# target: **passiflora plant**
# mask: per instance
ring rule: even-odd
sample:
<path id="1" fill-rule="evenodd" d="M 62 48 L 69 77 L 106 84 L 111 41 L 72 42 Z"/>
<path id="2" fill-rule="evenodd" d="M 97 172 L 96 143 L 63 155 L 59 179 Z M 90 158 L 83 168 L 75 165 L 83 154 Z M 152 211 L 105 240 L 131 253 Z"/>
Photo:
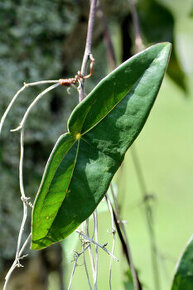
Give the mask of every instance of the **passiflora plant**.
<path id="1" fill-rule="evenodd" d="M 99 83 L 83 101 L 79 103 L 72 113 L 68 121 L 68 132 L 60 136 L 48 160 L 33 208 L 32 221 L 32 249 L 39 250 L 63 239 L 69 235 L 86 219 L 90 216 L 104 196 L 114 175 L 123 161 L 126 152 L 137 137 L 142 129 L 147 119 L 155 100 L 165 73 L 170 53 L 171 47 L 170 43 L 165 42 L 154 45 L 147 49 L 137 54 L 122 64 L 103 79 Z"/>

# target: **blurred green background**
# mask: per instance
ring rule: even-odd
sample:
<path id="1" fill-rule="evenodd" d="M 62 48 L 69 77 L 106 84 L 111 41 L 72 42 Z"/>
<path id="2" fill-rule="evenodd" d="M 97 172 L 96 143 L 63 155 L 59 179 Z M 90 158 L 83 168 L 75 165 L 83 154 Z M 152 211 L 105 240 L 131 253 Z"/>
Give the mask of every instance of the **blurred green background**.
<path id="1" fill-rule="evenodd" d="M 149 201 L 152 211 L 158 251 L 157 256 L 159 266 L 161 290 L 169 290 L 177 261 L 185 245 L 193 232 L 193 108 L 193 4 L 193 0 L 139 0 L 136 5 L 143 40 L 146 46 L 159 41 L 170 40 L 173 44 L 172 61 L 151 114 L 142 132 L 134 144 L 146 184 L 148 193 L 151 197 Z M 43 1 L 45 2 L 23 0 L 19 1 L 0 1 L 1 22 L 0 27 L 0 83 L 1 87 L 0 108 L 1 116 L 9 101 L 23 81 L 32 81 L 51 78 L 72 77 L 80 67 L 84 48 L 89 5 L 89 1 Z M 9 129 L 17 126 L 26 107 L 38 92 L 37 88 L 25 93 L 9 116 L 0 141 L 0 234 L 0 260 L 1 282 L 14 256 L 17 233 L 21 218 L 21 207 L 17 179 L 18 149 L 18 135 L 9 133 Z M 72 90 L 70 97 L 64 88 L 60 88 L 46 99 L 41 102 L 33 112 L 29 121 L 26 139 L 25 185 L 27 193 L 34 197 L 47 158 L 58 136 L 64 131 L 67 118 L 78 100 L 76 91 Z M 145 290 L 157 290 L 154 286 L 149 238 L 145 216 L 145 205 L 142 197 L 138 180 L 130 151 L 128 151 L 123 166 L 114 179 L 118 189 L 118 200 L 121 207 L 121 217 L 127 221 L 126 227 L 136 267 Z M 63 245 L 65 258 L 61 261 L 62 248 L 31 255 L 26 262 L 26 267 L 14 275 L 9 289 L 26 289 L 26 283 L 33 280 L 34 273 L 30 269 L 36 267 L 42 271 L 45 282 L 33 289 L 59 289 L 59 271 L 64 268 L 64 284 L 68 284 L 72 268 L 72 253 L 68 251 L 69 247 L 66 240 Z M 111 1 L 105 0 L 101 2 L 109 27 L 115 48 L 116 56 L 119 63 L 135 52 L 133 26 L 128 1 Z M 103 28 L 98 18 L 96 18 L 93 46 L 93 53 L 96 60 L 94 77 L 87 83 L 87 92 L 109 71 L 107 54 L 103 34 Z M 115 255 L 120 259 L 119 263 L 113 261 L 112 289 L 130 290 L 126 272 L 128 267 L 122 254 L 120 243 L 117 237 Z M 108 212 L 99 213 L 99 239 L 102 244 L 108 241 L 108 249 L 111 248 L 112 238 L 107 231 L 112 229 Z M 98 289 L 108 289 L 109 256 L 99 250 L 99 280 Z M 81 258 L 73 280 L 72 289 L 89 289 Z M 72 240 L 77 241 L 73 236 L 69 242 L 71 246 Z M 26 276 L 22 283 L 20 277 Z M 57 259 L 52 259 L 53 252 Z"/>

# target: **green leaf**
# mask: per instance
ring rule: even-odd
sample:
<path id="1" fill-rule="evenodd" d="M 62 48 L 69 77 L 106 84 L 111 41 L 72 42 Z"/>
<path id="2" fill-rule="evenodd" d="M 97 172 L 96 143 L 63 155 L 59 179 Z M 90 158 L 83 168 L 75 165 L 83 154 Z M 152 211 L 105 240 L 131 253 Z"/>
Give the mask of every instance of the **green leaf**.
<path id="1" fill-rule="evenodd" d="M 174 276 L 174 280 L 173 281 L 171 290 L 192 290 L 193 288 L 193 235 L 190 240 L 186 246 L 178 262 L 176 272 Z"/>
<path id="2" fill-rule="evenodd" d="M 71 233 L 86 219 L 90 216 L 104 196 L 115 173 L 123 161 L 126 151 L 136 138 L 144 125 L 147 118 L 152 107 L 161 84 L 168 61 L 171 47 L 170 43 L 161 43 L 151 47 L 136 55 L 122 64 L 99 83 L 88 96 L 75 108 L 70 117 L 68 123 L 68 132 L 60 137 L 55 146 L 49 158 L 35 202 L 33 211 L 32 222 L 32 249 L 40 249 L 48 246 L 65 238 Z"/>

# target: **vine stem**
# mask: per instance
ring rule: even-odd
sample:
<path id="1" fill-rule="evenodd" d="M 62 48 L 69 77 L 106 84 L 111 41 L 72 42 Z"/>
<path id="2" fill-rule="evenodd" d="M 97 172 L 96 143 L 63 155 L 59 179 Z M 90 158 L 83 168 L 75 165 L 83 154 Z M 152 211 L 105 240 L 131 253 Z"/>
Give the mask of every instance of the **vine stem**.
<path id="1" fill-rule="evenodd" d="M 86 73 L 87 64 L 89 59 L 93 60 L 92 51 L 92 39 L 94 23 L 95 13 L 96 8 L 97 0 L 91 0 L 89 16 L 87 33 L 85 49 L 82 63 L 81 70 L 81 74 L 84 76 Z M 82 79 L 80 80 L 79 97 L 79 102 L 80 102 L 84 99 L 85 95 L 84 79 Z"/>
<path id="2" fill-rule="evenodd" d="M 32 206 L 32 204 L 28 201 L 29 199 L 25 194 L 24 186 L 23 181 L 23 171 L 24 149 L 24 131 L 25 123 L 29 114 L 31 110 L 36 104 L 45 94 L 54 89 L 61 84 L 59 82 L 52 85 L 40 93 L 34 100 L 31 104 L 26 111 L 22 120 L 19 126 L 15 129 L 11 130 L 12 132 L 15 131 L 20 131 L 20 151 L 19 172 L 19 179 L 21 198 L 23 205 L 23 215 L 21 224 L 18 236 L 17 244 L 16 253 L 15 259 L 5 278 L 5 282 L 3 290 L 7 290 L 7 285 L 12 274 L 16 267 L 22 267 L 21 263 L 20 265 L 20 260 L 26 256 L 21 256 L 28 242 L 31 237 L 31 233 L 28 237 L 24 243 L 23 247 L 21 248 L 22 239 L 25 226 L 28 215 L 28 206 Z M 11 107 L 21 91 L 26 87 L 25 83 L 24 85 L 16 94 L 12 100 L 12 101 L 8 107 L 9 109 L 6 110 L 6 114 L 3 115 L 6 116 L 11 108 Z M 3 125 L 5 119 L 3 119 L 2 124 Z M 34 84 L 41 83 L 39 82 L 38 82 Z M 42 82 L 45 83 L 45 81 Z"/>
<path id="3" fill-rule="evenodd" d="M 142 288 L 142 286 L 138 277 L 134 264 L 131 251 L 124 224 L 120 217 L 119 209 L 116 197 L 111 183 L 110 187 L 113 199 L 114 200 L 115 210 L 113 208 L 113 212 L 115 223 L 120 240 L 122 244 L 122 247 L 126 257 L 131 270 L 132 277 L 135 290 L 141 290 Z"/>
<path id="4" fill-rule="evenodd" d="M 135 47 L 136 53 L 139 52 L 144 49 L 145 46 L 144 45 L 141 37 L 140 28 L 138 17 L 137 11 L 136 9 L 134 0 L 128 0 L 129 2 L 130 9 L 133 23 L 135 38 Z"/>
<path id="5" fill-rule="evenodd" d="M 75 231 L 80 235 L 86 240 L 88 240 L 88 241 L 96 246 L 97 246 L 103 250 L 116 261 L 118 262 L 119 260 L 106 248 L 107 244 L 100 244 L 98 243 L 94 240 L 87 236 L 83 233 L 78 230 Z"/>
<path id="6" fill-rule="evenodd" d="M 94 279 L 94 290 L 97 290 L 97 286 L 98 270 L 98 256 L 99 258 L 98 251 L 98 246 L 97 244 L 95 247 L 95 269 L 94 274 L 95 272 Z M 98 245 L 98 221 L 97 209 L 96 209 L 93 214 L 94 226 L 95 240 Z"/>
<path id="7" fill-rule="evenodd" d="M 75 260 L 71 276 L 70 281 L 68 286 L 68 290 L 70 290 L 73 279 L 77 265 L 78 259 L 83 253 L 86 253 L 84 252 L 88 249 L 89 245 L 87 246 L 83 249 L 81 253 L 75 252 Z"/>
<path id="8" fill-rule="evenodd" d="M 89 248 L 88 248 L 90 260 L 91 267 L 93 276 L 93 281 L 94 279 L 95 272 L 94 263 L 94 259 L 91 247 L 91 243 Z M 89 217 L 86 221 L 86 231 L 88 238 L 89 236 Z M 92 240 L 94 239 L 94 231 L 93 229 Z"/>
<path id="9" fill-rule="evenodd" d="M 24 129 L 25 123 L 29 114 L 31 110 L 36 104 L 45 94 L 54 89 L 61 84 L 59 83 L 55 83 L 57 84 L 52 85 L 41 92 L 34 100 L 31 104 L 26 111 L 22 120 L 19 126 L 15 129 L 11 130 L 13 132 L 21 130 L 23 127 Z"/>
<path id="10" fill-rule="evenodd" d="M 83 252 L 83 260 L 85 271 L 87 278 L 88 283 L 89 285 L 89 289 L 92 290 L 92 288 L 89 276 L 87 265 L 86 259 L 85 252 Z M 85 229 L 86 224 L 84 221 L 82 224 L 82 229 L 84 233 Z M 85 243 L 82 243 L 82 250 L 86 249 L 85 248 Z"/>
<path id="11" fill-rule="evenodd" d="M 100 1 L 98 0 L 97 5 L 97 15 L 101 22 L 103 27 L 104 39 L 105 43 L 107 47 L 107 52 L 109 65 L 111 70 L 115 69 L 116 58 L 114 49 L 113 44 L 111 39 L 109 30 L 106 18 L 105 17 L 103 11 L 101 7 Z"/>
<path id="12" fill-rule="evenodd" d="M 131 154 L 134 166 L 138 180 L 142 197 L 144 204 L 145 209 L 145 213 L 147 229 L 149 233 L 149 237 L 151 249 L 151 254 L 152 272 L 154 273 L 153 278 L 154 276 L 154 285 L 157 290 L 161 290 L 160 281 L 160 276 L 157 257 L 157 247 L 155 231 L 153 221 L 152 210 L 151 205 L 149 205 L 148 197 L 149 199 L 149 197 L 145 180 L 141 166 L 137 152 L 135 147 L 133 145 L 130 150 L 131 150 Z"/>
<path id="13" fill-rule="evenodd" d="M 23 183 L 23 167 L 24 149 L 24 128 L 22 128 L 20 134 L 20 153 L 19 172 L 19 181 L 20 185 L 21 199 L 23 203 L 23 216 L 22 220 L 18 237 L 17 246 L 16 255 L 15 259 L 17 260 L 19 266 L 19 253 L 21 245 L 22 238 L 26 221 L 27 220 L 28 212 L 28 199 L 25 195 Z"/>
<path id="14" fill-rule="evenodd" d="M 113 210 L 108 194 L 105 195 L 107 196 L 105 196 L 108 207 L 110 214 L 111 218 L 112 230 L 113 239 L 112 246 L 112 253 L 114 256 L 115 244 L 115 236 L 116 232 L 115 227 L 115 223 L 114 219 Z M 109 289 L 111 290 L 112 288 L 111 282 L 112 272 L 112 267 L 113 259 L 111 256 L 109 271 Z"/>
<path id="15" fill-rule="evenodd" d="M 6 118 L 13 105 L 19 96 L 25 89 L 25 88 L 29 87 L 36 86 L 44 84 L 53 83 L 59 83 L 59 80 L 42 80 L 44 81 L 40 81 L 29 83 L 24 83 L 24 84 L 16 93 L 9 104 L 1 119 L 0 124 L 0 134 L 1 136 L 2 128 L 3 126 Z"/>
<path id="16" fill-rule="evenodd" d="M 16 267 L 18 267 L 18 261 L 19 260 L 15 259 L 7 274 L 5 278 L 5 282 L 3 290 L 6 290 L 7 288 L 8 283 L 12 274 Z M 31 233 L 30 233 L 23 245 L 18 255 L 20 260 L 25 257 L 28 255 L 26 255 L 22 256 L 23 252 L 25 249 L 27 245 L 31 238 Z M 21 267 L 21 264 L 20 265 Z"/>
<path id="17" fill-rule="evenodd" d="M 155 289 L 159 290 L 161 289 L 160 282 L 160 274 L 158 265 L 157 252 L 157 245 L 155 231 L 153 221 L 152 213 L 152 209 L 147 200 L 148 194 L 147 188 L 143 172 L 138 155 L 136 149 L 135 144 L 133 144 L 133 145 L 130 150 L 131 150 L 131 154 L 134 166 L 138 180 L 142 196 L 145 206 L 145 215 L 147 227 L 148 233 L 149 231 L 149 237 L 151 250 L 151 254 L 152 272 L 155 274 L 153 275 L 154 281 L 154 285 Z M 136 6 L 134 0 L 129 0 L 129 4 L 133 23 L 135 36 L 135 47 L 136 53 L 137 53 L 144 49 L 144 45 L 142 39 L 140 30 L 140 26 Z"/>
<path id="18" fill-rule="evenodd" d="M 88 60 L 94 61 L 94 59 L 92 55 L 92 38 L 94 25 L 94 21 L 96 8 L 97 0 L 91 0 L 90 3 L 90 9 L 88 23 L 87 34 L 85 48 L 81 68 L 81 75 L 85 76 L 88 62 Z M 88 241 L 89 238 L 90 243 L 88 249 L 89 253 L 92 272 L 93 276 L 94 288 L 96 290 L 97 288 L 97 284 L 98 262 L 98 245 L 96 242 L 95 247 L 95 262 L 93 255 L 91 247 L 91 240 L 94 244 L 93 240 L 95 234 L 97 240 L 98 242 L 98 230 L 97 213 L 94 213 L 93 216 L 94 226 L 93 235 L 91 239 L 90 240 L 89 233 L 89 219 L 87 219 L 86 224 L 86 228 L 87 236 L 83 234 L 85 239 L 86 236 Z M 85 97 L 85 82 L 84 78 L 81 78 L 79 84 L 80 84 L 78 88 L 79 92 L 79 102 L 81 102 Z M 85 259 L 83 255 L 84 261 L 85 264 Z M 90 285 L 90 281 L 88 281 L 89 283 L 89 287 Z M 81 232 L 78 233 L 81 235 Z"/>

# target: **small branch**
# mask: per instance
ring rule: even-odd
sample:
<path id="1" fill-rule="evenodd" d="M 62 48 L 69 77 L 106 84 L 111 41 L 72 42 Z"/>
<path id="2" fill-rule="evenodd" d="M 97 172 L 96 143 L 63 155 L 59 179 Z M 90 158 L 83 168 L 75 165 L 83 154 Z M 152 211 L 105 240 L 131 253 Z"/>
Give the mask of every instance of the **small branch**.
<path id="1" fill-rule="evenodd" d="M 130 150 L 131 150 L 131 154 L 133 161 L 134 166 L 138 180 L 142 197 L 145 208 L 145 213 L 147 229 L 148 229 L 150 242 L 151 252 L 152 272 L 154 273 L 153 278 L 154 276 L 154 286 L 157 290 L 161 289 L 160 282 L 160 276 L 157 258 L 157 246 L 155 232 L 153 223 L 152 210 L 151 206 L 148 201 L 147 196 L 148 198 L 148 193 L 146 184 L 142 169 L 135 146 L 133 145 Z"/>
<path id="2" fill-rule="evenodd" d="M 24 149 L 24 131 L 25 123 L 29 114 L 31 110 L 40 99 L 48 92 L 61 84 L 57 83 L 56 83 L 55 84 L 49 87 L 39 94 L 31 104 L 26 111 L 22 120 L 19 127 L 11 131 L 16 131 L 20 130 L 20 151 L 19 172 L 19 179 L 21 198 L 23 205 L 23 215 L 21 224 L 20 228 L 17 242 L 17 246 L 15 260 L 10 269 L 8 273 L 9 274 L 6 278 L 5 283 L 4 290 L 6 290 L 7 285 L 12 273 L 16 267 L 22 267 L 21 263 L 20 265 L 20 260 L 22 259 L 21 254 L 20 254 L 23 248 L 23 246 L 21 249 L 21 244 L 24 230 L 26 222 L 28 215 L 28 206 L 32 206 L 32 204 L 28 201 L 29 199 L 25 194 L 24 186 L 23 181 L 23 171 Z M 19 90 L 16 94 L 14 99 L 15 101 L 19 94 L 22 90 Z M 7 111 L 7 113 L 8 113 L 11 107 L 9 104 Z M 38 84 L 41 82 L 38 82 L 34 84 Z M 14 103 L 13 99 L 12 101 L 12 105 Z M 3 118 L 2 125 L 4 121 L 4 119 Z M 28 86 L 32 84 L 33 83 L 29 84 L 28 85 Z M 26 85 L 24 85 L 23 90 Z M 24 245 L 26 244 L 25 242 Z"/>
<path id="3" fill-rule="evenodd" d="M 24 149 L 24 129 L 23 127 L 20 133 L 20 153 L 19 172 L 19 179 L 20 187 L 21 197 L 23 204 L 23 216 L 18 237 L 17 247 L 16 254 L 16 258 L 19 262 L 19 254 L 21 242 L 24 230 L 24 229 L 28 214 L 28 206 L 27 202 L 28 198 L 25 195 L 23 181 L 23 167 Z"/>
<path id="4" fill-rule="evenodd" d="M 21 267 L 21 264 L 17 262 L 19 261 L 25 257 L 28 255 L 26 255 L 22 256 L 23 252 L 25 249 L 27 245 L 31 238 L 31 233 L 27 238 L 18 254 L 8 272 L 5 278 L 5 282 L 3 290 L 6 290 L 7 288 L 8 283 L 12 274 L 16 267 Z"/>
<path id="5" fill-rule="evenodd" d="M 100 1 L 98 1 L 97 8 L 97 15 L 101 21 L 103 28 L 104 36 L 104 40 L 106 44 L 107 49 L 108 59 L 110 67 L 111 70 L 115 69 L 116 60 L 115 53 L 113 45 L 110 34 L 107 22 L 100 4 Z"/>
<path id="6" fill-rule="evenodd" d="M 93 276 L 93 280 L 94 282 L 95 272 L 94 263 L 94 259 L 91 247 L 91 243 L 89 248 L 88 248 L 90 260 L 91 266 Z M 88 238 L 89 236 L 89 217 L 86 221 L 86 231 Z M 94 239 L 94 231 L 93 229 L 92 239 Z"/>
<path id="7" fill-rule="evenodd" d="M 21 224 L 20 228 L 17 242 L 17 246 L 15 260 L 7 275 L 5 279 L 5 283 L 4 290 L 6 290 L 7 285 L 12 273 L 15 269 L 17 267 L 22 267 L 21 263 L 20 265 L 21 256 L 20 251 L 21 253 L 20 247 L 21 249 L 21 243 L 23 235 L 24 229 L 26 222 L 28 214 L 28 199 L 25 195 L 23 183 L 23 167 L 24 147 L 24 128 L 22 128 L 20 134 L 20 152 L 19 171 L 19 179 L 20 187 L 21 197 L 23 204 L 23 215 Z"/>
<path id="8" fill-rule="evenodd" d="M 82 63 L 81 70 L 81 75 L 83 75 L 83 77 L 86 73 L 87 64 L 90 57 L 91 62 L 93 60 L 92 53 L 92 37 L 93 33 L 94 21 L 96 6 L 97 0 L 91 0 L 89 17 L 88 24 L 87 35 L 85 49 Z M 84 79 L 81 79 L 80 81 L 79 98 L 79 102 L 80 102 L 84 99 L 85 95 L 84 83 Z"/>
<path id="9" fill-rule="evenodd" d="M 112 254 L 114 254 L 115 244 L 115 233 L 116 235 L 115 225 L 113 212 L 113 208 L 112 208 L 110 200 L 108 195 L 107 193 L 105 197 L 106 199 L 106 200 L 109 210 L 111 216 L 112 230 L 113 237 L 112 250 Z M 111 290 L 112 288 L 111 284 L 112 270 L 112 266 L 113 260 L 111 256 L 109 271 L 109 289 Z"/>
<path id="10" fill-rule="evenodd" d="M 83 252 L 83 261 L 86 274 L 88 283 L 89 285 L 90 290 L 92 290 L 92 288 L 89 276 L 87 265 L 86 261 L 85 252 Z M 82 230 L 85 231 L 85 224 L 83 221 L 82 226 Z M 86 249 L 85 248 L 85 244 L 83 242 L 82 244 L 82 250 Z"/>
<path id="11" fill-rule="evenodd" d="M 139 23 L 137 11 L 135 5 L 134 0 L 128 0 L 129 2 L 130 9 L 133 23 L 135 36 L 135 47 L 136 53 L 139 52 L 144 49 L 144 46 L 141 36 Z"/>
<path id="12" fill-rule="evenodd" d="M 155 289 L 159 290 L 160 288 L 160 275 L 158 266 L 157 255 L 157 247 L 155 235 L 155 231 L 153 226 L 153 222 L 151 213 L 152 211 L 151 207 L 146 200 L 147 196 L 148 196 L 147 191 L 148 193 L 147 188 L 145 180 L 143 173 L 137 153 L 135 147 L 135 143 L 131 148 L 131 154 L 133 161 L 135 169 L 139 183 L 143 200 L 145 204 L 145 212 L 147 227 L 149 234 L 149 235 L 151 250 L 152 270 L 154 274 L 153 276 L 154 278 L 154 283 Z M 129 0 L 130 10 L 131 12 L 134 29 L 135 35 L 135 47 L 136 53 L 144 49 L 144 45 L 141 37 L 139 21 L 137 12 L 134 0 Z"/>
<path id="13" fill-rule="evenodd" d="M 106 249 L 107 244 L 100 244 L 95 241 L 89 237 L 87 236 L 83 233 L 77 230 L 75 231 L 80 235 L 86 240 L 87 240 L 91 243 L 97 246 L 103 250 L 109 255 L 112 257 L 113 257 L 114 260 L 118 262 L 119 261 L 111 252 Z"/>
<path id="14" fill-rule="evenodd" d="M 24 83 L 23 87 L 18 90 L 9 104 L 1 119 L 0 124 L 0 136 L 1 134 L 2 128 L 4 124 L 6 118 L 13 105 L 17 99 L 19 95 L 20 95 L 22 91 L 23 92 L 25 88 L 39 85 L 51 83 L 59 83 L 59 80 L 45 80 L 36 82 L 28 83 Z"/>
<path id="15" fill-rule="evenodd" d="M 28 205 L 28 199 L 25 194 L 23 180 L 23 170 L 24 150 L 24 129 L 25 123 L 29 114 L 31 110 L 35 105 L 45 94 L 59 85 L 59 83 L 58 83 L 56 84 L 55 84 L 46 89 L 38 95 L 28 108 L 21 122 L 19 127 L 16 129 L 14 130 L 21 130 L 20 135 L 20 153 L 19 172 L 19 179 L 20 187 L 21 197 L 23 204 L 23 217 L 19 233 L 17 245 L 16 258 L 18 257 L 21 243 L 22 237 L 24 231 L 24 227 L 27 219 L 28 211 L 27 213 Z"/>
<path id="16" fill-rule="evenodd" d="M 96 245 L 95 248 L 95 270 L 94 274 L 95 272 L 94 279 L 94 290 L 97 290 L 97 284 L 98 268 L 98 245 Z M 97 209 L 96 209 L 93 214 L 94 228 L 95 238 L 97 244 L 98 242 L 98 224 Z"/>
<path id="17" fill-rule="evenodd" d="M 90 290 L 92 290 L 92 287 L 90 281 L 88 270 L 86 261 L 85 252 L 85 250 L 83 253 L 83 261 L 86 274 L 88 283 L 89 285 Z M 84 250 L 84 248 L 82 249 Z"/>
<path id="18" fill-rule="evenodd" d="M 114 202 L 116 210 L 116 213 L 113 209 L 113 212 L 115 223 L 120 240 L 122 244 L 123 251 L 127 259 L 128 263 L 130 267 L 134 285 L 135 289 L 136 290 L 140 290 L 142 289 L 142 285 L 141 284 L 134 266 L 133 260 L 131 252 L 129 243 L 124 225 L 120 217 L 119 210 L 117 202 L 112 185 L 111 183 L 110 187 Z M 122 235 L 124 234 L 124 236 Z M 122 233 L 123 231 L 123 234 Z"/>
<path id="19" fill-rule="evenodd" d="M 85 89 L 84 85 L 85 79 L 88 77 L 85 77 L 86 73 L 87 65 L 89 58 L 91 62 L 90 69 L 90 75 L 89 73 L 88 78 L 92 73 L 94 61 L 94 59 L 92 55 L 92 37 L 93 33 L 94 21 L 96 6 L 97 0 L 91 0 L 90 7 L 89 18 L 88 22 L 87 35 L 84 54 L 80 74 L 82 77 L 79 81 L 79 88 L 78 86 L 79 94 L 79 102 L 80 102 L 84 99 L 85 95 Z M 95 267 L 94 264 L 94 258 L 92 253 L 91 244 L 92 243 L 89 243 L 88 248 L 90 260 L 92 270 L 94 285 L 97 281 L 97 274 L 96 270 L 98 262 L 96 260 L 95 263 Z M 89 238 L 89 219 L 87 219 L 86 222 L 86 230 L 87 236 L 82 233 L 82 235 L 83 235 L 92 241 L 93 241 L 95 230 L 95 219 L 94 222 L 94 229 L 92 239 Z M 85 256 L 83 256 L 84 264 L 87 277 L 90 289 L 92 289 L 90 282 L 86 265 Z M 98 251 L 98 246 L 97 244 L 96 251 L 97 253 Z M 71 278 L 71 282 L 72 282 L 73 276 L 72 274 Z M 80 234 L 80 232 L 76 231 L 77 232 Z M 75 272 L 75 268 L 74 266 L 74 270 Z"/>
<path id="20" fill-rule="evenodd" d="M 61 84 L 59 83 L 57 83 L 47 88 L 40 93 L 34 100 L 31 104 L 26 111 L 26 113 L 25 113 L 23 118 L 18 128 L 12 130 L 12 132 L 14 131 L 18 131 L 22 129 L 23 127 L 24 129 L 25 123 L 29 114 L 31 110 L 36 104 L 45 94 L 54 89 Z"/>
<path id="21" fill-rule="evenodd" d="M 81 253 L 75 252 L 75 260 L 74 265 L 71 276 L 68 288 L 68 290 L 70 290 L 72 282 L 74 276 L 75 270 L 77 266 L 77 262 L 79 257 L 88 249 L 89 245 L 85 248 L 84 249 Z"/>

